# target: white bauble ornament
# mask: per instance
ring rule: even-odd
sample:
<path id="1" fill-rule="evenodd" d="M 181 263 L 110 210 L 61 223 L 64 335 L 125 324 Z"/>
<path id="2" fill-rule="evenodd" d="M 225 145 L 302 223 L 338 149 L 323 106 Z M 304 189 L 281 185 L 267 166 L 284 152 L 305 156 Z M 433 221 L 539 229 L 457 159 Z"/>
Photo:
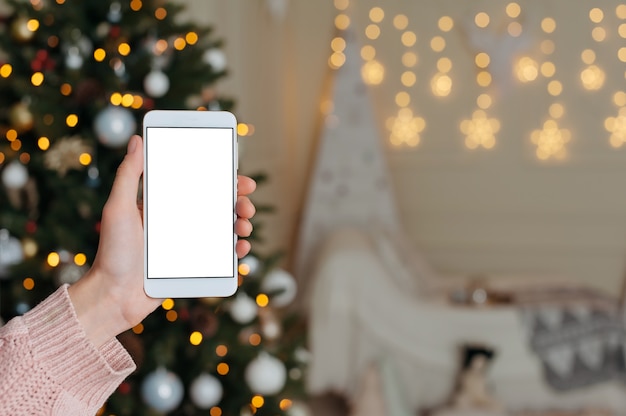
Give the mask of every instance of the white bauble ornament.
<path id="1" fill-rule="evenodd" d="M 66 263 L 70 261 L 71 260 L 73 256 L 68 250 L 64 249 L 59 249 L 58 251 L 59 259 L 61 263 Z"/>
<path id="2" fill-rule="evenodd" d="M 72 69 L 78 69 L 82 68 L 83 64 L 83 58 L 80 53 L 79 46 L 73 46 L 68 49 L 65 59 L 65 64 L 67 68 Z"/>
<path id="3" fill-rule="evenodd" d="M 312 416 L 313 414 L 311 410 L 306 404 L 299 401 L 294 401 L 291 406 L 285 413 L 289 416 Z"/>
<path id="4" fill-rule="evenodd" d="M 302 377 L 302 370 L 296 367 L 289 369 L 289 377 L 293 380 L 300 380 Z"/>
<path id="5" fill-rule="evenodd" d="M 283 362 L 263 351 L 262 353 L 249 363 L 245 370 L 244 378 L 253 393 L 263 395 L 272 395 L 281 391 L 285 384 L 287 375 L 286 369 Z"/>
<path id="6" fill-rule="evenodd" d="M 312 354 L 306 349 L 302 347 L 299 347 L 295 350 L 294 355 L 295 359 L 302 363 L 306 363 L 310 362 Z"/>
<path id="7" fill-rule="evenodd" d="M 10 189 L 20 189 L 24 187 L 28 181 L 29 176 L 27 168 L 17 160 L 6 165 L 2 172 L 2 181 L 5 186 Z"/>
<path id="8" fill-rule="evenodd" d="M 246 324 L 252 321 L 257 315 L 258 311 L 258 307 L 255 301 L 249 297 L 244 293 L 239 293 L 232 302 L 229 309 L 230 314 L 234 321 L 240 324 Z"/>
<path id="9" fill-rule="evenodd" d="M 93 50 L 93 44 L 89 37 L 81 35 L 75 45 L 79 48 L 81 55 L 86 56 L 88 56 L 92 54 Z"/>
<path id="10" fill-rule="evenodd" d="M 191 383 L 190 390 L 190 396 L 194 404 L 201 409 L 207 409 L 216 405 L 219 403 L 223 395 L 223 387 L 219 380 L 213 376 L 207 373 L 202 373 Z"/>
<path id="11" fill-rule="evenodd" d="M 101 22 L 96 26 L 95 33 L 98 38 L 105 38 L 110 32 L 111 28 L 111 24 L 108 22 Z"/>
<path id="12" fill-rule="evenodd" d="M 144 401 L 152 408 L 161 412 L 168 412 L 178 407 L 183 398 L 184 391 L 182 382 L 177 375 L 169 371 L 164 368 L 160 367 L 153 372 L 147 375 L 142 384 L 141 389 L 141 394 Z"/>
<path id="13" fill-rule="evenodd" d="M 282 333 L 282 329 L 279 323 L 275 320 L 271 320 L 263 324 L 262 329 L 263 334 L 266 338 L 270 340 L 274 340 L 278 338 Z"/>
<path id="14" fill-rule="evenodd" d="M 8 230 L 4 229 L 0 229 L 0 278 L 8 276 L 8 269 L 12 266 L 21 262 L 24 258 L 23 248 L 19 240 L 15 237 L 11 236 Z"/>
<path id="15" fill-rule="evenodd" d="M 107 147 L 116 148 L 122 147 L 127 144 L 130 138 L 135 132 L 136 126 L 136 122 L 130 110 L 122 107 L 114 106 L 109 106 L 99 113 L 96 117 L 94 124 L 94 129 L 100 142 Z"/>
<path id="16" fill-rule="evenodd" d="M 265 276 L 261 284 L 261 289 L 267 294 L 276 293 L 275 295 L 270 295 L 270 306 L 283 307 L 291 303 L 295 298 L 297 291 L 297 285 L 293 276 L 284 270 L 280 269 L 274 269 Z"/>
<path id="17" fill-rule="evenodd" d="M 15 310 L 18 315 L 22 315 L 28 312 L 31 308 L 29 304 L 25 302 L 20 302 L 16 305 Z"/>
<path id="18" fill-rule="evenodd" d="M 212 48 L 204 52 L 202 57 L 203 61 L 210 65 L 217 73 L 226 69 L 226 57 L 224 53 L 221 49 L 216 48 Z"/>
<path id="19" fill-rule="evenodd" d="M 240 264 L 244 264 L 248 266 L 248 275 L 253 275 L 257 273 L 259 271 L 260 267 L 260 260 L 254 256 L 252 255 L 247 255 L 239 261 Z"/>
<path id="20" fill-rule="evenodd" d="M 151 70 L 145 78 L 143 83 L 146 93 L 152 97 L 157 98 L 161 97 L 167 93 L 169 89 L 170 85 L 170 81 L 166 74 L 159 70 Z"/>
<path id="21" fill-rule="evenodd" d="M 113 23 L 119 23 L 122 18 L 122 14 L 121 5 L 120 3 L 116 1 L 111 4 L 108 11 L 107 16 L 108 20 Z"/>
<path id="22" fill-rule="evenodd" d="M 271 341 L 275 340 L 281 336 L 282 332 L 282 327 L 274 312 L 272 308 L 263 308 L 259 310 L 261 332 L 263 337 Z"/>

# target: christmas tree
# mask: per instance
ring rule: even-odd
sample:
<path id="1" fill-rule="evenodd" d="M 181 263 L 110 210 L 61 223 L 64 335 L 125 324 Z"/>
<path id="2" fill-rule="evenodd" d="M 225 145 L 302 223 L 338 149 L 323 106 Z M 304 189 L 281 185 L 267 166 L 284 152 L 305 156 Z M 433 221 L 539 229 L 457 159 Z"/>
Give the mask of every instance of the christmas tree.
<path id="1" fill-rule="evenodd" d="M 231 109 L 233 102 L 216 94 L 215 83 L 227 74 L 221 40 L 214 38 L 211 28 L 180 22 L 182 6 L 158 0 L 34 0 L 26 1 L 8 0 L 11 12 L 0 18 L 0 244 L 0 315 L 5 321 L 30 309 L 62 284 L 75 282 L 85 273 L 97 250 L 100 214 L 130 136 L 140 130 L 140 120 L 149 109 Z M 225 299 L 168 299 L 141 324 L 119 337 L 138 364 L 138 370 L 123 383 L 101 411 L 103 415 L 181 415 L 304 414 L 301 383 L 306 356 L 298 316 L 289 316 L 284 308 L 293 300 L 296 288 L 293 276 L 278 267 L 278 256 L 263 257 L 256 252 L 252 253 L 240 262 L 240 288 L 236 297 Z"/>

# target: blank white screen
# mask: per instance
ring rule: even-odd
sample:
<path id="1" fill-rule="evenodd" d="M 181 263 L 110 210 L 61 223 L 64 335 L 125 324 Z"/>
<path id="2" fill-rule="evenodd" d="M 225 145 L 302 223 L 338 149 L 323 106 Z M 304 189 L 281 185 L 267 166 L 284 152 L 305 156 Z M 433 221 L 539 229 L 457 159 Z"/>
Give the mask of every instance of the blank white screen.
<path id="1" fill-rule="evenodd" d="M 233 246 L 234 234 L 233 130 L 228 128 L 194 128 L 148 127 L 146 133 L 146 158 L 145 169 L 146 193 L 144 197 L 147 233 L 147 278 L 157 278 L 233 277 L 234 273 Z"/>

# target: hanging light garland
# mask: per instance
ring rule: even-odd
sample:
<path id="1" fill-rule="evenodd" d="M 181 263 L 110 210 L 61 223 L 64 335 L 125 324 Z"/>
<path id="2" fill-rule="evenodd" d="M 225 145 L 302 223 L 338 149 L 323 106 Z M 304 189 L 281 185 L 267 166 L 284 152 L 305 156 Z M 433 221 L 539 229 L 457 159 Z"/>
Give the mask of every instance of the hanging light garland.
<path id="1" fill-rule="evenodd" d="M 501 120 L 490 114 L 499 96 L 510 86 L 505 85 L 510 77 L 520 86 L 538 82 L 545 83 L 545 90 L 549 100 L 545 118 L 539 127 L 528 133 L 529 140 L 535 148 L 535 156 L 540 160 L 563 160 L 568 156 L 567 148 L 572 139 L 571 130 L 562 126 L 567 110 L 561 99 L 566 86 L 558 76 L 557 67 L 551 58 L 556 50 L 554 35 L 558 27 L 556 19 L 547 15 L 534 20 L 518 2 L 505 3 L 502 17 L 496 19 L 486 11 L 477 11 L 461 30 L 465 29 L 474 49 L 473 58 L 476 71 L 475 82 L 478 92 L 472 115 L 459 122 L 459 129 L 464 138 L 464 145 L 469 150 L 494 148 L 497 144 L 497 136 L 503 126 Z M 363 31 L 364 44 L 360 50 L 362 61 L 361 75 L 365 84 L 374 87 L 382 85 L 393 80 L 379 56 L 376 43 L 381 41 L 386 20 L 400 33 L 399 41 L 405 49 L 401 52 L 400 87 L 395 94 L 396 114 L 387 117 L 385 126 L 389 132 L 388 141 L 394 147 L 418 147 L 428 123 L 425 118 L 415 113 L 413 95 L 416 88 L 426 86 L 418 83 L 417 69 L 420 63 L 417 45 L 420 40 L 418 34 L 412 30 L 407 15 L 386 16 L 382 4 L 369 9 Z M 450 34 L 457 24 L 453 17 L 443 14 L 437 21 L 437 32 L 428 41 L 429 50 L 437 56 L 435 67 L 428 84 L 430 93 L 437 99 L 449 99 L 455 90 L 454 61 L 446 52 L 452 39 Z M 622 4 L 615 8 L 616 24 L 606 24 L 610 13 L 599 7 L 591 7 L 587 15 L 591 24 L 590 37 L 597 45 L 611 38 L 607 27 L 616 27 L 619 38 L 626 39 L 626 5 Z M 583 64 L 579 72 L 580 84 L 586 91 L 593 92 L 603 90 L 608 76 L 597 60 L 597 54 L 592 46 L 581 51 L 580 59 Z M 609 144 L 616 149 L 626 143 L 626 91 L 615 91 L 613 95 L 613 103 L 617 109 L 616 115 L 605 118 L 603 126 L 610 135 Z M 340 33 L 355 25 L 348 11 L 351 0 L 333 0 L 336 10 L 335 25 Z M 345 63 L 346 38 L 341 34 L 332 39 L 329 66 L 334 69 L 340 69 Z M 533 25 L 539 25 L 544 38 L 532 50 L 530 32 Z M 619 47 L 616 53 L 618 61 L 626 63 L 626 47 Z M 329 103 L 325 103 L 322 110 L 329 115 Z M 327 123 L 333 122 L 327 116 Z"/>

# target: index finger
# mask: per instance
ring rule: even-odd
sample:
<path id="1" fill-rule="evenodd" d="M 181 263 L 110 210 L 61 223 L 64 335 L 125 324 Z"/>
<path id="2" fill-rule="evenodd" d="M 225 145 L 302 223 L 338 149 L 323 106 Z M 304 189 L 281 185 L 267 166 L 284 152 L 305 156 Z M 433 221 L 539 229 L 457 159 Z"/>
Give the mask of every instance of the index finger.
<path id="1" fill-rule="evenodd" d="M 238 175 L 238 179 L 237 194 L 238 196 L 247 195 L 251 194 L 256 188 L 256 182 L 252 178 L 242 175 Z"/>

